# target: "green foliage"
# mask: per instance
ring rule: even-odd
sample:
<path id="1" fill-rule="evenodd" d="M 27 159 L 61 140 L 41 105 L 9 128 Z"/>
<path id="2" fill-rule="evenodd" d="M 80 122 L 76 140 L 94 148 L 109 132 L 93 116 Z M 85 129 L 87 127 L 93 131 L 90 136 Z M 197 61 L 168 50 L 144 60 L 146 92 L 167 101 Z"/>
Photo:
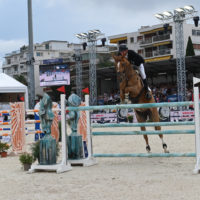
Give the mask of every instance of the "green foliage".
<path id="1" fill-rule="evenodd" d="M 40 141 L 36 141 L 38 142 L 33 143 L 31 147 L 32 157 L 33 155 L 33 161 L 35 162 L 37 159 L 39 162 L 39 158 L 40 150 L 39 152 Z"/>
<path id="2" fill-rule="evenodd" d="M 33 162 L 35 162 L 37 159 L 39 163 L 40 159 L 40 141 L 36 141 L 38 142 L 33 143 L 31 147 L 31 150 L 33 158 Z M 59 145 L 60 144 L 56 143 L 56 155 L 58 158 L 60 149 L 59 146 Z"/>
<path id="3" fill-rule="evenodd" d="M 133 122 L 133 116 L 132 115 L 128 115 L 127 119 L 128 119 L 129 122 Z"/>
<path id="4" fill-rule="evenodd" d="M 191 37 L 189 36 L 186 50 L 186 56 L 194 56 L 195 54 L 192 42 Z"/>
<path id="5" fill-rule="evenodd" d="M 98 56 L 99 60 L 99 63 L 97 65 L 99 68 L 110 67 L 114 65 L 114 64 L 111 60 L 111 55 L 109 54 L 102 54 Z"/>
<path id="6" fill-rule="evenodd" d="M 27 153 L 24 153 L 20 155 L 19 159 L 22 165 L 23 164 L 32 164 L 34 160 L 33 161 L 33 156 L 31 154 Z"/>
<path id="7" fill-rule="evenodd" d="M 14 75 L 13 78 L 14 78 L 18 81 L 27 86 L 28 84 L 26 78 L 22 75 Z"/>
<path id="8" fill-rule="evenodd" d="M 0 140 L 0 152 L 5 152 L 11 147 L 6 143 L 2 143 Z"/>

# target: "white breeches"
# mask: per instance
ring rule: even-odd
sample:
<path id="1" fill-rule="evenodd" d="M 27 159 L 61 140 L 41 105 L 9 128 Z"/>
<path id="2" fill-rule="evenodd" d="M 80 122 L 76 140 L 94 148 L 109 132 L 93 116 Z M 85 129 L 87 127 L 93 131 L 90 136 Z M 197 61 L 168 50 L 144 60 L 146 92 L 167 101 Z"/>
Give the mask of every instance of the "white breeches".
<path id="1" fill-rule="evenodd" d="M 139 69 L 141 76 L 143 80 L 146 79 L 146 76 L 143 63 L 141 63 L 139 67 Z"/>

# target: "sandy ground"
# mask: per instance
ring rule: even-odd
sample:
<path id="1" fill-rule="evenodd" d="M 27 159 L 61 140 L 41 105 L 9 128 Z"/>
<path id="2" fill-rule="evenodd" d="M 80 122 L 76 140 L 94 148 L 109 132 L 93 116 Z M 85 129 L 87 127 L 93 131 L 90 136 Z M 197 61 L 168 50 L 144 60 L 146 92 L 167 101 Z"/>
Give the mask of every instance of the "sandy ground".
<path id="1" fill-rule="evenodd" d="M 199 186 L 200 180 L 200 175 L 193 175 L 193 171 L 195 164 L 195 158 L 97 158 L 98 164 L 91 167 L 74 167 L 72 171 L 60 174 L 53 172 L 40 172 L 29 174 L 23 171 L 18 156 L 13 157 L 0 158 L 0 200 L 60 200 L 87 200 L 160 200 L 200 200 L 200 194 Z M 97 136 L 93 137 L 94 153 L 145 153 L 145 144 L 142 136 Z M 173 135 L 169 136 L 165 136 L 165 140 L 168 145 L 170 152 L 194 152 L 195 142 L 194 135 Z M 158 136 L 150 136 L 149 139 L 153 154 L 162 152 L 161 142 Z M 33 139 L 28 136 L 29 140 Z"/>

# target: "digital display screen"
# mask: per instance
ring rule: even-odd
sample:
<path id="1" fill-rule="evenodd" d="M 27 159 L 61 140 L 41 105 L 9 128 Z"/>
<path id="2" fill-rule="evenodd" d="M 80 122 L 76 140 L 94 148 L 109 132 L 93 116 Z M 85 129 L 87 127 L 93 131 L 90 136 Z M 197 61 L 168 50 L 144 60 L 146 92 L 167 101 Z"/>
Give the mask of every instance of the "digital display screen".
<path id="1" fill-rule="evenodd" d="M 70 85 L 70 71 L 69 66 L 65 64 L 66 65 L 59 64 L 61 65 L 40 65 L 39 69 L 40 77 L 40 85 L 41 87 L 48 86 L 67 85 Z"/>

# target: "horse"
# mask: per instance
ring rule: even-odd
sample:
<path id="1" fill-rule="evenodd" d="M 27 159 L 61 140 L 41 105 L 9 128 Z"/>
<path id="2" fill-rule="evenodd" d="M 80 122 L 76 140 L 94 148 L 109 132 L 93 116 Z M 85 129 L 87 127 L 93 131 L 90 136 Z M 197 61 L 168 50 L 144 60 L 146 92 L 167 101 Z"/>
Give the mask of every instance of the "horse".
<path id="1" fill-rule="evenodd" d="M 143 83 L 141 78 L 139 74 L 132 66 L 125 56 L 117 56 L 113 55 L 114 61 L 115 59 L 115 64 L 117 75 L 117 76 L 120 80 L 120 99 L 122 103 L 127 103 L 127 99 L 130 99 L 131 103 L 135 104 L 140 103 L 155 103 L 155 100 L 151 92 L 151 99 L 146 99 L 146 92 L 143 86 Z M 158 108 L 135 108 L 134 110 L 136 115 L 137 121 L 140 122 L 146 122 L 148 117 L 150 121 L 155 122 L 159 122 L 159 115 L 157 109 Z M 162 134 L 158 134 L 162 142 L 162 146 L 165 153 L 170 153 L 167 149 L 167 144 L 164 142 Z M 151 151 L 147 135 L 143 135 L 144 138 L 146 143 L 146 149 L 149 154 Z M 155 126 L 155 130 L 161 130 L 161 126 Z M 145 131 L 147 127 L 141 127 L 141 131 Z"/>

